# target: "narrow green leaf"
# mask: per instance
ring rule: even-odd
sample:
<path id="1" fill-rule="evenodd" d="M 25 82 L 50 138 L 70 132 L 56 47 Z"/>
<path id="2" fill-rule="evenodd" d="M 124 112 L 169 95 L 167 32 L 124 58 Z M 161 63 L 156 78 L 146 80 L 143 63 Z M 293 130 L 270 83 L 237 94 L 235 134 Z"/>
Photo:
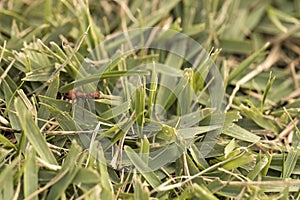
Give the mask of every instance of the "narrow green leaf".
<path id="1" fill-rule="evenodd" d="M 0 143 L 7 147 L 10 147 L 15 149 L 16 151 L 17 149 L 16 145 L 14 145 L 14 144 L 10 142 L 11 141 L 4 136 L 5 135 L 0 134 Z"/>
<path id="2" fill-rule="evenodd" d="M 236 158 L 228 162 L 222 166 L 224 168 L 228 170 L 236 169 L 237 168 L 254 161 L 254 156 L 252 154 L 248 153 L 243 153 L 245 154 L 242 154 Z"/>
<path id="3" fill-rule="evenodd" d="M 204 185 L 201 186 L 197 184 L 193 184 L 193 189 L 197 198 L 205 200 L 218 200 L 218 198 L 211 193 Z"/>
<path id="4" fill-rule="evenodd" d="M 74 178 L 73 183 L 78 185 L 81 184 L 97 184 L 99 183 L 101 178 L 100 177 L 99 175 L 94 169 L 90 168 L 80 168 L 78 172 Z"/>
<path id="5" fill-rule="evenodd" d="M 171 10 L 178 4 L 179 0 L 174 0 L 170 2 L 169 1 L 165 2 L 164 3 L 164 4 L 160 9 L 155 11 L 150 15 L 145 17 L 145 19 L 143 19 L 143 26 L 146 27 L 151 27 L 161 19 Z M 140 27 L 140 25 L 137 21 L 136 24 L 135 22 L 131 28 L 136 28 Z"/>
<path id="6" fill-rule="evenodd" d="M 141 179 L 139 175 L 135 175 L 134 178 L 134 200 L 146 200 L 150 199 L 149 196 L 150 196 L 149 193 L 148 188 L 142 184 Z"/>
<path id="7" fill-rule="evenodd" d="M 156 138 L 163 141 L 163 143 L 169 143 L 174 142 L 178 134 L 177 130 L 174 128 L 170 126 L 166 125 L 162 125 L 162 127 L 160 131 L 156 134 Z"/>
<path id="8" fill-rule="evenodd" d="M 238 40 L 228 39 L 222 38 L 224 39 L 220 39 L 220 47 L 222 50 L 222 51 L 230 53 L 247 54 L 251 52 L 252 48 L 251 47 L 251 43 L 250 41 L 242 40 Z"/>
<path id="9" fill-rule="evenodd" d="M 127 113 L 128 113 L 130 106 L 130 102 L 126 101 L 128 102 L 125 102 L 117 106 L 111 108 L 104 112 L 100 113 L 100 117 L 106 120 L 109 120 L 114 118 L 122 114 Z"/>
<path id="10" fill-rule="evenodd" d="M 143 136 L 145 137 L 141 139 L 141 144 L 140 151 L 139 153 L 141 158 L 146 165 L 148 165 L 149 156 L 150 148 L 150 144 L 147 138 L 148 137 Z"/>
<path id="11" fill-rule="evenodd" d="M 104 79 L 113 78 L 119 78 L 125 76 L 134 76 L 149 75 L 149 72 L 145 70 L 139 70 L 133 71 L 135 70 L 131 70 L 127 71 L 113 71 L 88 75 L 83 78 L 78 79 L 70 83 L 63 86 L 58 90 L 63 93 L 66 92 L 70 91 L 68 90 L 74 89 L 75 85 L 77 87 L 90 83 L 97 82 Z"/>
<path id="12" fill-rule="evenodd" d="M 198 168 L 190 155 L 186 153 L 183 154 L 186 154 L 182 156 L 186 156 L 186 160 L 189 172 L 190 175 L 194 175 L 199 173 L 200 172 L 199 168 Z"/>
<path id="13" fill-rule="evenodd" d="M 142 131 L 143 133 L 144 118 L 145 100 L 146 93 L 145 88 L 145 83 L 141 83 L 141 85 L 137 87 L 135 96 L 135 98 L 136 96 L 134 104 L 135 102 L 134 108 L 137 116 L 138 116 L 136 120 L 138 127 L 138 133 L 141 138 L 143 135 Z M 144 78 L 142 81 L 145 82 Z"/>
<path id="14" fill-rule="evenodd" d="M 268 152 L 267 151 L 266 155 L 268 162 L 267 163 L 261 172 L 262 175 L 265 176 L 266 176 L 269 170 L 270 166 L 271 165 L 273 156 Z"/>
<path id="15" fill-rule="evenodd" d="M 54 200 L 59 199 L 59 198 L 73 181 L 77 174 L 80 168 L 77 164 L 77 160 L 80 154 L 82 149 L 81 148 L 76 142 L 72 142 L 72 145 L 68 154 L 61 169 L 58 173 L 62 173 L 68 170 L 68 173 L 62 178 L 51 188 L 47 198 L 49 200 Z"/>
<path id="16" fill-rule="evenodd" d="M 283 164 L 282 178 L 289 178 L 293 172 L 295 168 L 296 164 L 300 154 L 300 152 L 298 148 L 296 149 L 293 147 L 292 146 L 288 154 L 286 159 L 283 163 Z"/>
<path id="17" fill-rule="evenodd" d="M 186 28 L 183 33 L 189 36 L 197 35 L 198 34 L 204 31 L 206 27 L 206 24 L 204 23 L 198 23 L 200 24 L 195 24 Z"/>
<path id="18" fill-rule="evenodd" d="M 157 81 L 158 81 L 156 70 L 156 64 L 154 60 L 152 63 L 152 67 L 151 80 L 149 92 L 148 109 L 148 114 L 150 118 L 152 115 L 152 113 L 154 109 L 153 104 L 154 106 L 155 100 L 157 89 L 157 83 L 158 85 Z"/>
<path id="19" fill-rule="evenodd" d="M 212 125 L 210 126 L 203 126 L 187 128 L 179 129 L 178 132 L 180 136 L 186 139 L 191 139 L 195 138 L 195 136 L 211 131 L 216 130 L 222 127 L 223 126 L 217 125 Z"/>
<path id="20" fill-rule="evenodd" d="M 119 128 L 119 130 L 117 132 L 113 137 L 110 143 L 104 150 L 105 152 L 108 149 L 114 144 L 118 141 L 120 140 L 120 138 L 124 136 L 132 126 L 135 122 L 137 118 L 136 116 L 135 118 L 128 122 L 124 124 L 122 124 L 121 128 L 118 126 L 113 127 L 109 130 L 108 131 L 107 133 L 103 133 L 103 135 L 106 135 L 109 131 L 110 133 L 110 130 L 115 130 L 115 128 Z"/>
<path id="21" fill-rule="evenodd" d="M 281 31 L 285 33 L 288 31 L 288 28 L 284 26 L 280 20 L 281 19 L 287 22 L 289 22 L 297 24 L 299 23 L 299 20 L 285 13 L 280 11 L 280 10 L 275 9 L 272 7 L 268 7 L 267 10 L 268 16 L 269 18 L 276 27 Z"/>
<path id="22" fill-rule="evenodd" d="M 6 105 L 6 109 L 4 113 L 4 116 L 8 115 L 11 126 L 16 129 L 21 129 L 21 126 L 19 121 L 18 118 L 15 113 L 9 112 L 11 110 L 15 110 L 13 103 L 14 100 L 17 92 L 16 92 L 18 88 L 16 84 L 10 78 L 6 77 L 3 82 L 2 84 L 4 93 L 5 99 L 7 103 Z M 8 79 L 8 81 L 5 80 Z"/>
<path id="23" fill-rule="evenodd" d="M 273 131 L 276 135 L 278 132 L 278 128 L 275 123 L 275 122 L 263 115 L 256 106 L 255 106 L 249 101 L 247 101 L 248 105 L 250 105 L 250 108 L 243 105 L 243 103 L 240 107 L 241 109 L 241 113 L 247 117 L 248 118 L 252 119 L 255 123 L 261 127 L 265 128 L 264 129 Z"/>
<path id="24" fill-rule="evenodd" d="M 102 189 L 101 194 L 101 199 L 114 199 L 115 197 L 112 183 L 111 183 L 109 175 L 107 169 L 106 159 L 105 159 L 103 150 L 100 145 L 100 147 L 96 149 L 97 153 L 98 162 L 98 166 L 100 171 L 100 181 Z"/>
<path id="25" fill-rule="evenodd" d="M 158 187 L 161 183 L 161 182 L 154 172 L 153 172 L 151 168 L 148 167 L 148 166 L 132 148 L 128 146 L 125 146 L 125 152 L 134 166 L 142 175 L 153 188 L 154 188 Z"/>
<path id="26" fill-rule="evenodd" d="M 58 74 L 51 83 L 50 83 L 45 95 L 45 96 L 56 99 L 57 93 L 58 93 L 59 81 L 59 74 Z M 38 117 L 45 120 L 48 120 L 48 118 L 50 115 L 50 113 L 48 109 L 43 105 L 41 105 L 38 111 Z M 39 127 L 43 127 L 41 126 L 46 122 L 39 121 Z"/>
<path id="27" fill-rule="evenodd" d="M 265 102 L 266 99 L 270 89 L 274 82 L 276 77 L 274 75 L 272 78 L 272 72 L 270 72 L 269 78 L 267 84 L 265 91 L 264 89 L 263 97 L 261 102 L 260 111 L 263 112 L 263 109 Z"/>
<path id="28" fill-rule="evenodd" d="M 192 144 L 190 149 L 188 150 L 190 151 L 194 161 L 201 170 L 205 169 L 209 167 L 209 165 L 202 154 L 201 153 L 195 144 Z"/>
<path id="29" fill-rule="evenodd" d="M 1 169 L 0 178 L 0 199 L 12 199 L 14 195 L 14 185 L 13 180 L 17 169 L 16 166 L 20 161 L 17 158 L 14 160 L 8 165 L 3 169 Z"/>
<path id="30" fill-rule="evenodd" d="M 250 180 L 254 180 L 259 174 L 264 175 L 263 172 L 265 168 L 269 162 L 269 160 L 267 156 L 263 156 L 257 163 L 252 171 L 251 170 L 247 176 Z"/>
<path id="31" fill-rule="evenodd" d="M 51 164 L 57 165 L 57 162 L 54 156 L 47 145 L 45 137 L 42 135 L 38 127 L 35 123 L 33 119 L 33 117 L 29 110 L 27 110 L 24 104 L 21 100 L 20 98 L 16 98 L 14 104 L 15 107 L 17 112 L 17 115 L 21 124 L 23 130 L 26 137 L 32 145 L 33 147 L 42 159 L 50 164 Z"/>
<path id="32" fill-rule="evenodd" d="M 224 156 L 226 159 L 228 155 L 235 149 L 236 145 L 235 138 L 233 138 L 226 146 L 224 150 Z"/>
<path id="33" fill-rule="evenodd" d="M 275 170 L 282 173 L 284 171 L 283 168 L 285 162 L 286 164 L 286 154 L 282 153 L 283 154 L 278 154 L 272 155 L 272 161 L 269 168 L 273 170 Z M 297 160 L 296 166 L 294 168 L 292 174 L 295 174 L 300 175 L 300 160 Z M 285 172 L 287 170 L 286 168 Z M 295 152 L 295 149 L 294 150 Z"/>
<path id="34" fill-rule="evenodd" d="M 224 134 L 240 140 L 252 143 L 255 143 L 259 141 L 260 139 L 260 137 L 254 134 L 239 126 L 235 124 L 232 125 L 232 126 L 224 130 L 223 131 L 222 133 Z"/>
<path id="35" fill-rule="evenodd" d="M 27 197 L 38 189 L 38 167 L 36 159 L 36 154 L 34 150 L 32 149 L 28 149 L 30 150 L 27 150 L 25 158 L 24 171 L 24 195 L 25 199 Z M 36 195 L 35 197 L 31 199 L 38 199 L 38 197 Z"/>
<path id="36" fill-rule="evenodd" d="M 264 54 L 266 49 L 267 49 L 270 44 L 268 43 L 267 43 L 260 49 L 254 53 L 242 62 L 240 63 L 238 67 L 237 67 L 229 74 L 228 81 L 229 82 L 235 78 L 242 72 L 247 68 L 256 60 Z"/>
<path id="37" fill-rule="evenodd" d="M 154 171 L 159 170 L 161 167 L 176 161 L 182 154 L 183 153 L 183 149 L 179 144 L 175 142 L 165 141 L 165 144 L 163 144 L 161 149 L 150 151 L 151 157 L 149 157 L 148 165 L 150 170 Z"/>
<path id="38" fill-rule="evenodd" d="M 55 118 L 56 119 L 63 130 L 68 131 L 80 130 L 79 126 L 71 116 L 66 112 L 64 112 L 60 110 L 55 107 L 53 107 L 47 104 L 41 103 L 41 104 L 45 106 Z"/>
<path id="39" fill-rule="evenodd" d="M 39 97 L 41 101 L 40 105 L 41 104 L 43 104 L 43 103 L 56 108 L 62 112 L 70 112 L 72 107 L 72 104 L 71 103 L 64 100 L 61 100 L 57 99 L 47 96 L 39 95 Z M 44 104 L 43 106 L 45 106 Z"/>

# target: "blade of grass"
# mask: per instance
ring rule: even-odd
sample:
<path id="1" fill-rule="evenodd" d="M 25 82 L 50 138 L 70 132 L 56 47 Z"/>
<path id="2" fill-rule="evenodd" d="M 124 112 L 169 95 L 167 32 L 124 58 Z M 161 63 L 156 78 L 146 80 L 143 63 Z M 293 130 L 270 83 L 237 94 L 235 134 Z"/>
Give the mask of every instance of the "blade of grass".
<path id="1" fill-rule="evenodd" d="M 27 109 L 23 103 L 20 98 L 16 98 L 14 103 L 20 123 L 26 137 L 32 145 L 33 147 L 42 159 L 47 162 L 51 164 L 57 165 L 57 162 L 54 156 L 51 152 L 46 142 L 45 138 L 41 133 L 38 127 L 35 123 L 32 117 L 33 117 L 29 110 Z"/>
<path id="2" fill-rule="evenodd" d="M 100 174 L 100 181 L 102 189 L 100 196 L 101 196 L 101 199 L 113 199 L 115 198 L 113 186 L 110 180 L 110 179 L 107 168 L 106 162 L 107 162 L 104 156 L 104 153 L 102 148 L 100 147 L 101 148 L 97 148 L 98 166 Z"/>
<path id="3" fill-rule="evenodd" d="M 221 167 L 227 170 L 237 169 L 238 168 L 249 163 L 254 161 L 255 160 L 254 155 L 253 155 L 249 153 L 245 153 L 243 154 L 237 158 L 234 159 L 228 162 Z"/>
<path id="4" fill-rule="evenodd" d="M 206 187 L 202 185 L 203 186 L 199 186 L 198 184 L 193 184 L 193 189 L 197 198 L 200 198 L 204 200 L 216 200 L 219 199 L 210 192 L 212 191 L 209 191 Z"/>
<path id="5" fill-rule="evenodd" d="M 296 149 L 293 147 L 292 146 L 288 154 L 286 159 L 283 163 L 283 169 L 281 177 L 285 179 L 290 177 L 293 172 L 295 167 L 300 154 L 300 152 L 298 148 Z"/>
<path id="6" fill-rule="evenodd" d="M 156 23 L 174 8 L 179 2 L 179 0 L 175 0 L 171 2 L 164 2 L 164 5 L 161 6 L 161 8 L 155 11 L 150 15 L 145 17 L 143 20 L 143 27 L 151 27 Z M 140 27 L 141 23 L 140 25 L 139 22 L 135 22 L 130 28 L 136 28 Z"/>
<path id="7" fill-rule="evenodd" d="M 56 99 L 57 93 L 58 93 L 59 81 L 59 76 L 56 76 L 52 82 L 50 83 L 45 95 L 45 96 Z M 48 118 L 50 115 L 50 113 L 48 109 L 43 105 L 42 104 L 38 110 L 38 114 L 37 112 L 39 118 L 46 120 L 48 120 Z M 43 127 L 41 126 L 46 122 L 39 121 L 39 127 Z"/>
<path id="8" fill-rule="evenodd" d="M 270 44 L 268 43 L 261 48 L 246 59 L 242 62 L 240 63 L 238 67 L 237 67 L 229 74 L 228 78 L 228 82 L 232 81 L 235 78 L 239 75 L 247 68 L 256 60 L 265 54 L 266 49 L 268 48 Z"/>
<path id="9" fill-rule="evenodd" d="M 249 104 L 250 108 L 243 105 L 243 103 L 240 107 L 241 109 L 241 113 L 247 117 L 248 118 L 252 119 L 255 123 L 261 127 L 265 128 L 266 130 L 270 130 L 274 132 L 276 135 L 278 132 L 278 127 L 276 126 L 274 121 L 268 118 L 260 112 L 258 108 L 257 108 L 249 101 L 246 102 Z"/>
<path id="10" fill-rule="evenodd" d="M 232 125 L 232 126 L 224 130 L 223 131 L 222 133 L 226 135 L 230 136 L 239 140 L 248 142 L 253 143 L 255 143 L 259 141 L 260 139 L 260 137 L 254 134 L 239 126 L 235 124 Z"/>
<path id="11" fill-rule="evenodd" d="M 50 190 L 49 195 L 48 193 L 47 199 L 52 200 L 59 199 L 59 198 L 73 181 L 76 176 L 78 171 L 79 171 L 80 167 L 79 167 L 81 163 L 76 163 L 78 162 L 78 158 L 80 154 L 82 149 L 81 148 L 76 142 L 72 142 L 72 145 L 63 165 L 61 169 L 57 174 L 61 174 L 68 170 L 68 173 L 61 178 Z"/>
<path id="12" fill-rule="evenodd" d="M 134 200 L 147 200 L 151 199 L 149 197 L 149 192 L 147 187 L 142 184 L 141 179 L 139 175 L 135 175 L 133 179 L 134 181 Z"/>
<path id="13" fill-rule="evenodd" d="M 161 183 L 161 182 L 157 176 L 140 157 L 130 146 L 125 146 L 125 152 L 129 158 L 130 160 L 137 169 L 147 181 L 150 185 L 154 188 L 158 187 Z"/>
<path id="14" fill-rule="evenodd" d="M 146 165 L 148 165 L 149 155 L 150 149 L 150 145 L 148 140 L 147 137 L 143 136 L 145 137 L 141 139 L 141 144 L 140 151 L 139 153 L 141 158 Z"/>
<path id="15" fill-rule="evenodd" d="M 113 78 L 117 78 L 125 76 L 134 76 L 132 75 L 138 76 L 145 75 L 149 75 L 149 72 L 144 70 L 139 70 L 135 71 L 132 70 L 128 71 L 115 71 L 105 72 L 100 74 L 96 74 L 90 75 L 80 79 L 74 81 L 61 87 L 59 91 L 63 93 L 66 92 L 67 92 L 75 87 L 75 86 L 78 87 L 85 84 L 94 82 L 99 81 L 104 79 Z"/>
<path id="16" fill-rule="evenodd" d="M 27 150 L 25 158 L 26 158 L 26 161 L 24 165 L 24 198 L 28 198 L 27 197 L 38 189 L 38 166 L 36 160 L 36 154 L 34 150 L 32 149 L 28 149 L 30 150 Z M 39 199 L 38 198 L 37 195 L 36 197 L 31 198 L 35 200 Z"/>
<path id="17" fill-rule="evenodd" d="M 274 75 L 272 78 L 272 73 L 271 71 L 269 77 L 266 88 L 263 94 L 263 96 L 260 107 L 260 111 L 263 112 L 263 109 L 265 102 L 266 99 L 270 89 L 272 86 L 274 82 L 276 77 Z"/>
<path id="18" fill-rule="evenodd" d="M 145 89 L 145 81 L 144 79 L 140 81 L 144 82 L 139 85 L 141 86 L 137 86 L 135 97 L 136 95 L 136 98 L 134 103 L 134 107 L 136 115 L 138 116 L 136 120 L 138 128 L 138 134 L 140 137 L 141 138 L 143 137 L 143 133 L 144 119 L 145 101 L 146 92 Z"/>
<path id="19" fill-rule="evenodd" d="M 77 185 L 84 184 L 98 184 L 100 181 L 100 176 L 94 169 L 90 168 L 80 168 L 78 172 L 74 178 L 73 183 Z"/>
<path id="20" fill-rule="evenodd" d="M 252 171 L 251 170 L 247 176 L 250 180 L 254 180 L 259 174 L 264 175 L 263 173 L 265 168 L 269 162 L 269 160 L 267 156 L 263 156 L 256 164 Z"/>
<path id="21" fill-rule="evenodd" d="M 55 118 L 56 119 L 63 130 L 68 131 L 80 130 L 80 127 L 76 122 L 69 114 L 58 109 L 56 108 L 58 107 L 54 107 L 47 104 L 41 103 L 41 105 L 44 105 L 50 112 Z"/>
<path id="22" fill-rule="evenodd" d="M 79 49 L 87 34 L 88 29 L 87 31 L 86 29 L 86 31 L 79 39 L 75 46 L 71 55 L 69 55 L 67 59 L 54 71 L 46 82 L 41 86 L 33 92 L 39 92 L 51 83 L 56 76 L 70 61 L 75 54 Z"/>
<path id="23" fill-rule="evenodd" d="M 4 135 L 0 134 L 0 143 L 6 147 L 9 147 L 14 149 L 17 150 L 17 146 L 13 144 L 10 140 L 5 137 Z"/>

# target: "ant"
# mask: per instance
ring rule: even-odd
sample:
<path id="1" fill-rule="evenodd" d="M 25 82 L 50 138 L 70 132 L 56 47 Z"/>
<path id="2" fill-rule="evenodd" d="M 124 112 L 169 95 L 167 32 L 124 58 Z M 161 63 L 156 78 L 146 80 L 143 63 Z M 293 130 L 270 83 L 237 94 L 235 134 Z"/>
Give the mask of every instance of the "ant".
<path id="1" fill-rule="evenodd" d="M 85 119 L 85 112 L 87 111 L 88 112 L 92 110 L 94 110 L 94 108 L 93 104 L 91 105 L 88 103 L 90 101 L 87 101 L 87 103 L 88 109 L 86 110 L 85 107 L 85 100 L 88 99 L 99 99 L 100 97 L 100 92 L 96 91 L 88 92 L 88 93 L 80 91 L 76 89 L 71 89 L 73 90 L 68 91 L 67 96 L 68 99 L 72 100 L 72 103 L 76 103 L 72 106 L 78 106 L 79 101 L 83 109 L 78 108 L 82 111 L 79 111 L 82 113 L 81 118 L 84 119 Z M 91 107 L 89 106 L 93 106 Z"/>
<path id="2" fill-rule="evenodd" d="M 83 99 L 88 98 L 86 97 L 90 97 L 94 99 L 99 99 L 100 96 L 98 91 L 94 91 L 89 93 L 81 92 L 75 89 L 71 89 L 73 90 L 68 91 L 68 95 L 67 95 L 70 100 Z"/>

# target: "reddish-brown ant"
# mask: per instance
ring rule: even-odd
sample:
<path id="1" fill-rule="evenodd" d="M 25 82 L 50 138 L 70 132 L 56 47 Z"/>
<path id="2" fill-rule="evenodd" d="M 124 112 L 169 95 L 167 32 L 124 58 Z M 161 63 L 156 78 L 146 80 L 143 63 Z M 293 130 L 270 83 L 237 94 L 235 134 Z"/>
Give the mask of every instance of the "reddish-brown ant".
<path id="1" fill-rule="evenodd" d="M 85 99 L 90 98 L 95 99 L 99 99 L 100 95 L 101 94 L 97 91 L 90 92 L 88 93 L 82 92 L 78 90 L 74 89 L 73 89 L 67 92 L 69 93 L 67 95 L 68 99 L 72 100 L 72 103 L 78 104 L 76 103 L 79 99 L 84 100 L 80 103 L 82 104 L 82 109 L 84 109 Z M 82 116 L 84 119 L 84 113 L 86 112 L 82 112 Z"/>
<path id="2" fill-rule="evenodd" d="M 68 98 L 72 100 L 80 99 L 84 99 L 88 97 L 90 97 L 94 99 L 99 99 L 99 95 L 100 96 L 98 91 L 94 91 L 89 93 L 81 92 L 75 89 L 73 89 L 69 91 L 68 94 Z"/>

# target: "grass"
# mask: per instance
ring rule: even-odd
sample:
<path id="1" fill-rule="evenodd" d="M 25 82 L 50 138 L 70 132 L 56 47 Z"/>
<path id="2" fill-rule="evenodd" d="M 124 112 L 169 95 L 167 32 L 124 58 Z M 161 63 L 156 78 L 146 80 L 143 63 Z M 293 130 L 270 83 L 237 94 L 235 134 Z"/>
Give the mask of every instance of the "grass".
<path id="1" fill-rule="evenodd" d="M 57 1 L 53 0 L 25 1 L 0 1 L 0 107 L 0 199 L 252 199 L 300 199 L 299 120 L 300 101 L 299 97 L 300 15 L 300 3 L 296 0 L 241 1 L 237 0 L 213 1 L 168 1 L 144 0 L 126 1 Z M 94 91 L 99 91 L 99 98 L 95 98 Z"/>

